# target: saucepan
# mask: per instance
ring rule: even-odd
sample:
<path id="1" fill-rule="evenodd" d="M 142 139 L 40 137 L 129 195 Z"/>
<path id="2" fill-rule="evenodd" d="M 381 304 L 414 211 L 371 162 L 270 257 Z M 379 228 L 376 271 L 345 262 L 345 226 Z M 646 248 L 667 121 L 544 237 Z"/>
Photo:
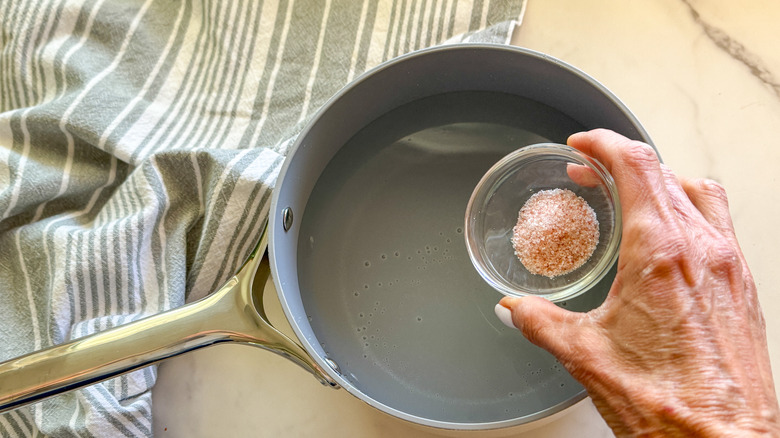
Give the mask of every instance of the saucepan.
<path id="1" fill-rule="evenodd" d="M 94 383 L 203 346 L 231 342 L 259 346 L 290 358 L 330 387 L 341 387 L 377 409 L 419 425 L 452 430 L 485 430 L 536 425 L 586 397 L 584 390 L 551 355 L 529 343 L 516 331 L 501 325 L 492 309 L 501 296 L 482 280 L 469 261 L 463 235 L 463 214 L 473 188 L 488 169 L 504 155 L 526 145 L 542 142 L 563 143 L 573 133 L 601 126 L 635 139 L 651 142 L 648 135 L 630 111 L 607 89 L 578 69 L 541 53 L 509 46 L 468 44 L 444 46 L 412 53 L 379 66 L 353 82 L 331 99 L 302 131 L 281 170 L 273 195 L 267 225 L 258 245 L 235 277 L 204 299 L 173 310 L 0 364 L 0 410 L 12 409 L 49 396 Z M 263 289 L 269 274 L 297 341 L 284 335 L 268 323 L 263 307 Z M 587 293 L 558 305 L 585 312 L 601 304 L 615 276 L 614 270 Z"/>

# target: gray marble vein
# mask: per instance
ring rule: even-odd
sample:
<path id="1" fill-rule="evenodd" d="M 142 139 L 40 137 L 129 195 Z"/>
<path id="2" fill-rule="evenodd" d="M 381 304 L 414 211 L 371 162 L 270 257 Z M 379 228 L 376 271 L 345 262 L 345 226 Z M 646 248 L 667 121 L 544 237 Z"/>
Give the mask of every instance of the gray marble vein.
<path id="1" fill-rule="evenodd" d="M 780 97 L 780 84 L 769 69 L 764 66 L 760 58 L 751 52 L 741 43 L 733 38 L 725 31 L 709 23 L 702 18 L 700 13 L 695 9 L 689 0 L 681 0 L 684 5 L 688 8 L 693 19 L 703 30 L 707 36 L 717 47 L 721 49 L 734 59 L 747 67 L 753 76 L 772 89 L 777 96 Z"/>

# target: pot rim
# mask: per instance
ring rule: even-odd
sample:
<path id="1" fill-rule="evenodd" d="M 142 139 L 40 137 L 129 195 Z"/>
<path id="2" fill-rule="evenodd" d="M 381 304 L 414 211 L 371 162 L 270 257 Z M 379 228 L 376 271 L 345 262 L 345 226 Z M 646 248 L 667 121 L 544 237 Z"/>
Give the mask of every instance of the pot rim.
<path id="1" fill-rule="evenodd" d="M 500 429 L 524 425 L 535 427 L 542 424 L 541 420 L 561 415 L 570 407 L 580 402 L 588 396 L 584 389 L 571 398 L 536 413 L 511 419 L 491 422 L 459 422 L 445 421 L 426 418 L 404 412 L 376 400 L 360 390 L 334 368 L 330 359 L 317 351 L 322 349 L 310 341 L 298 324 L 307 322 L 306 315 L 294 314 L 284 292 L 285 286 L 279 276 L 279 262 L 275 254 L 275 240 L 276 230 L 283 226 L 282 210 L 285 206 L 280 205 L 279 183 L 284 181 L 293 158 L 300 153 L 304 153 L 305 148 L 302 144 L 306 135 L 334 105 L 338 101 L 358 85 L 368 80 L 381 71 L 389 69 L 415 58 L 428 56 L 433 53 L 452 52 L 467 50 L 484 50 L 509 52 L 515 55 L 522 55 L 539 60 L 564 70 L 582 80 L 610 101 L 636 129 L 639 136 L 652 145 L 649 135 L 636 117 L 616 95 L 595 79 L 572 65 L 544 53 L 521 47 L 486 43 L 462 43 L 432 47 L 412 52 L 387 61 L 365 72 L 333 95 L 315 114 L 302 129 L 291 147 L 277 178 L 277 183 L 273 192 L 269 215 L 269 258 L 273 279 L 282 308 L 295 334 L 314 361 L 345 389 L 354 396 L 371 406 L 400 419 L 420 425 L 446 430 L 469 431 Z"/>

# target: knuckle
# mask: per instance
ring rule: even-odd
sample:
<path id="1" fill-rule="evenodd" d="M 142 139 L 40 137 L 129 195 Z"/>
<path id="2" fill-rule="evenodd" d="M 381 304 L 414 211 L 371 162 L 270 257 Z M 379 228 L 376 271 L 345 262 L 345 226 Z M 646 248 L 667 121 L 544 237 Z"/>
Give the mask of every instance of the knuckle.
<path id="1" fill-rule="evenodd" d="M 652 147 L 645 143 L 637 141 L 628 141 L 621 150 L 623 161 L 630 166 L 641 169 L 656 168 L 661 166 L 655 151 Z"/>
<path id="2" fill-rule="evenodd" d="M 650 243 L 650 254 L 646 267 L 642 273 L 646 276 L 658 276 L 665 277 L 672 273 L 678 272 L 683 270 L 689 255 L 690 247 L 688 240 L 678 233 L 670 233 L 665 238 L 657 239 L 654 243 Z"/>
<path id="3" fill-rule="evenodd" d="M 707 255 L 711 270 L 715 272 L 729 272 L 731 271 L 742 272 L 742 268 L 738 252 L 733 246 L 722 240 L 715 240 L 710 246 Z"/>
<path id="4" fill-rule="evenodd" d="M 700 191 L 710 197 L 722 202 L 727 202 L 727 194 L 726 190 L 724 186 L 718 182 L 711 179 L 702 179 L 697 181 L 697 185 Z"/>
<path id="5" fill-rule="evenodd" d="M 719 260 L 733 261 L 738 258 L 738 254 L 736 250 L 733 246 L 726 242 L 722 240 L 718 239 L 712 245 L 710 250 L 711 254 L 714 259 Z"/>

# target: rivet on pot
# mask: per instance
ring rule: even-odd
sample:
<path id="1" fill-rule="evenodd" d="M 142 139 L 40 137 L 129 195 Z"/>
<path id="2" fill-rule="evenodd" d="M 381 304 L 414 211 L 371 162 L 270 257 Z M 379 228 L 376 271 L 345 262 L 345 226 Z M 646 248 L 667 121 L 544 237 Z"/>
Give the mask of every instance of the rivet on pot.
<path id="1" fill-rule="evenodd" d="M 291 207 L 287 207 L 283 209 L 282 214 L 282 222 L 284 231 L 289 231 L 293 224 L 293 213 Z"/>
<path id="2" fill-rule="evenodd" d="M 325 358 L 325 362 L 335 371 L 339 374 L 341 374 L 340 368 L 339 367 L 337 363 L 330 358 L 326 357 Z"/>

